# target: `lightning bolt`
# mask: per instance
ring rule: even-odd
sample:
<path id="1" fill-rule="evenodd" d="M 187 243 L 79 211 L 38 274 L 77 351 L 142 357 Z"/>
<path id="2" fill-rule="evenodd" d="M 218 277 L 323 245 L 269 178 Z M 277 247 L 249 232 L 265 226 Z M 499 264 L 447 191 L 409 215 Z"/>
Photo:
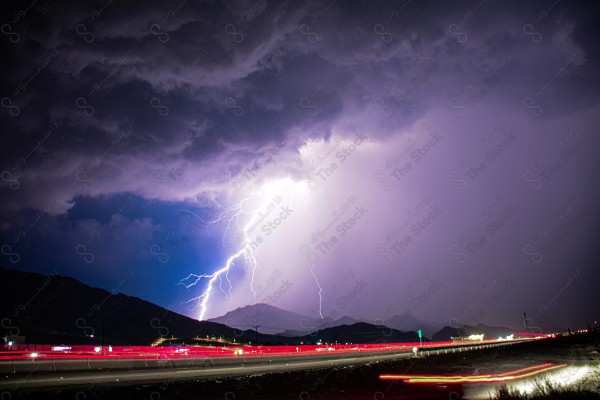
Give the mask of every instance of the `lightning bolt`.
<path id="1" fill-rule="evenodd" d="M 322 296 L 323 290 L 318 279 L 318 278 L 315 273 L 314 270 L 315 265 L 312 265 L 310 270 L 314 280 L 317 285 L 319 292 L 318 290 L 319 296 L 319 314 L 321 319 L 323 319 L 324 318 L 322 312 Z"/>
<path id="2" fill-rule="evenodd" d="M 208 281 L 205 290 L 198 296 L 190 299 L 186 303 L 197 301 L 200 309 L 198 320 L 204 320 L 208 307 L 208 303 L 218 280 L 222 292 L 226 294 L 222 287 L 223 275 L 229 284 L 229 297 L 231 297 L 232 286 L 228 273 L 236 264 L 237 260 L 244 260 L 247 269 L 248 264 L 252 264 L 250 284 L 250 289 L 256 302 L 256 292 L 254 288 L 254 279 L 258 264 L 249 233 L 267 216 L 262 213 L 273 201 L 274 196 L 273 189 L 279 185 L 274 185 L 265 185 L 254 194 L 246 196 L 237 203 L 225 209 L 215 218 L 211 220 L 206 220 L 190 210 L 179 210 L 194 216 L 207 225 L 213 225 L 224 221 L 228 222 L 222 237 L 223 250 L 227 250 L 226 238 L 234 222 L 241 233 L 240 246 L 238 250 L 226 259 L 224 266 L 212 273 L 202 275 L 190 274 L 178 283 L 188 289 L 200 283 L 203 279 Z M 247 211 L 245 208 L 250 199 L 265 196 L 265 201 L 253 211 Z M 243 227 L 240 226 L 240 216 L 253 215 Z M 293 181 L 288 179 L 277 182 L 288 184 Z"/>
<path id="3" fill-rule="evenodd" d="M 315 271 L 319 257 L 313 250 L 309 243 L 303 243 L 300 247 L 300 253 L 306 256 L 307 260 L 310 265 L 310 270 L 312 277 L 316 284 L 318 289 L 319 301 L 319 316 L 323 319 L 322 309 L 322 305 L 323 295 L 322 297 L 323 290 Z"/>

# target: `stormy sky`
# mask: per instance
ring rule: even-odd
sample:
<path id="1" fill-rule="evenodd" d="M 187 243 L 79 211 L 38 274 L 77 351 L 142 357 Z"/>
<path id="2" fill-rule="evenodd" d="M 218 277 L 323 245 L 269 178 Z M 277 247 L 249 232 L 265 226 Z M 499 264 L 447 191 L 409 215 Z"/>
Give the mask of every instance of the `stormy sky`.
<path id="1" fill-rule="evenodd" d="M 598 268 L 598 190 L 600 105 L 598 27 L 599 7 L 594 1 L 562 0 L 522 2 L 493 0 L 454 2 L 404 1 L 155 1 L 109 0 L 83 2 L 35 1 L 3 4 L 1 33 L 0 118 L 0 221 L 1 265 L 8 268 L 72 276 L 90 285 L 143 298 L 195 318 L 212 318 L 241 306 L 262 302 L 315 317 L 382 319 L 405 313 L 442 324 L 484 323 L 524 328 L 524 311 L 530 327 L 581 326 L 598 318 L 600 272 Z"/>

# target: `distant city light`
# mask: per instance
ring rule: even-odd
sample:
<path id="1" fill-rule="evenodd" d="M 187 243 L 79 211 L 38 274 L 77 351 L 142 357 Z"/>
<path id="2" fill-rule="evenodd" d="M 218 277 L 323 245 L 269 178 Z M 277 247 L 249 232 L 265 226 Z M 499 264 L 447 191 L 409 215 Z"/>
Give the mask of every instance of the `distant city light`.
<path id="1" fill-rule="evenodd" d="M 512 335 L 508 335 L 505 337 L 498 337 L 497 341 L 513 340 L 514 338 L 514 334 L 510 334 Z"/>
<path id="2" fill-rule="evenodd" d="M 467 340 L 478 341 L 483 341 L 484 335 L 485 334 L 475 334 L 468 336 Z"/>
<path id="3" fill-rule="evenodd" d="M 69 346 L 54 346 L 50 349 L 53 351 L 64 351 L 71 350 L 71 347 Z"/>

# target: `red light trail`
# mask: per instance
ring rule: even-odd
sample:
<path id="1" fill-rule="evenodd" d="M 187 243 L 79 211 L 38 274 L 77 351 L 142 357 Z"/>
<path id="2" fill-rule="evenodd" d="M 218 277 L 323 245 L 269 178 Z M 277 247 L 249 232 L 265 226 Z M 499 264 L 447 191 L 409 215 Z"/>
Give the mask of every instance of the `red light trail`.
<path id="1" fill-rule="evenodd" d="M 418 352 L 456 352 L 470 349 L 477 346 L 487 347 L 496 346 L 523 341 L 529 341 L 533 339 L 515 339 L 510 341 L 494 341 L 496 340 L 469 342 L 429 342 L 421 344 L 417 342 L 404 343 L 348 344 L 298 345 L 268 346 L 258 346 L 232 345 L 217 347 L 189 345 L 167 346 L 106 346 L 102 347 L 98 345 L 65 345 L 13 344 L 10 348 L 0 351 L 0 361 L 13 360 L 70 359 L 115 359 L 119 358 L 138 359 L 175 359 L 201 357 L 230 357 L 293 356 L 327 354 L 347 354 L 367 352 L 414 352 L 416 348 Z"/>

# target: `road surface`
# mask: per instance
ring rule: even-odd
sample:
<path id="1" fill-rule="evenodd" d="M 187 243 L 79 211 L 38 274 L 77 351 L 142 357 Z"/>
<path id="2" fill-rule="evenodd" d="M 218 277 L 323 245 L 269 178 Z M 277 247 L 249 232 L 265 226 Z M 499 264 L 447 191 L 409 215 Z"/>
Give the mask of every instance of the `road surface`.
<path id="1" fill-rule="evenodd" d="M 340 352 L 332 351 L 319 354 L 308 354 L 294 353 L 240 357 L 197 357 L 170 359 L 129 359 L 93 358 L 20 360 L 0 361 L 0 390 L 16 390 L 50 388 L 54 389 L 67 388 L 88 388 L 96 386 L 138 384 L 165 381 L 182 381 L 206 378 L 244 376 L 256 374 L 321 368 L 414 357 L 413 351 L 404 349 L 387 351 L 383 349 L 357 352 Z M 476 350 L 482 348 L 509 345 L 513 342 L 462 345 L 451 345 L 423 350 L 420 354 L 427 353 L 438 354 Z"/>

